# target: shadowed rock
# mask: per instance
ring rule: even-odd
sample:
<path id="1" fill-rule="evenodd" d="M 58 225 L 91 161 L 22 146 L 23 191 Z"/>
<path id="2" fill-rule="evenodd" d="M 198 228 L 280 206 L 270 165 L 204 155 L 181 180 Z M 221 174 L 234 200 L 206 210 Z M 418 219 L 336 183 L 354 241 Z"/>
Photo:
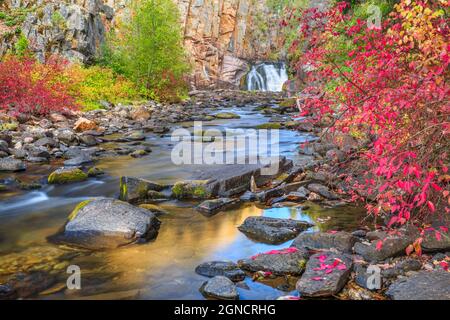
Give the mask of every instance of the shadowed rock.
<path id="1" fill-rule="evenodd" d="M 220 211 L 228 209 L 236 205 L 240 202 L 238 199 L 222 198 L 218 198 L 220 199 L 208 200 L 207 200 L 203 202 L 198 206 L 197 206 L 196 210 L 206 215 L 213 215 L 219 212 Z"/>

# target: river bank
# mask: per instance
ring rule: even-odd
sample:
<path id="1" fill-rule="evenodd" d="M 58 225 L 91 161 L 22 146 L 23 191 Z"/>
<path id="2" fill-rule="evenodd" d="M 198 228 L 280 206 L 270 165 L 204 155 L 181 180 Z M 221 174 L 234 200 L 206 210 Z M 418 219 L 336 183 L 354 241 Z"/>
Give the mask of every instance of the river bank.
<path id="1" fill-rule="evenodd" d="M 327 171 L 313 169 L 325 159 L 339 159 L 339 150 L 320 142 L 312 150 L 298 147 L 304 142 L 315 140 L 320 129 L 300 123 L 293 117 L 298 112 L 291 101 L 285 102 L 279 94 L 228 91 L 193 92 L 191 101 L 182 105 L 163 106 L 152 103 L 136 108 L 110 106 L 109 109 L 46 119 L 17 119 L 18 128 L 4 135 L 8 152 L 22 160 L 27 170 L 13 173 L 1 173 L 0 179 L 5 187 L 1 193 L 0 294 L 4 298 L 201 299 L 200 287 L 207 298 L 276 299 L 281 297 L 338 297 L 342 299 L 385 299 L 381 294 L 389 287 L 391 298 L 407 298 L 406 291 L 420 289 L 424 298 L 446 296 L 446 287 L 439 289 L 439 284 L 449 279 L 443 268 L 448 248 L 433 241 L 432 235 L 425 240 L 424 248 L 443 253 L 408 258 L 399 257 L 408 244 L 397 236 L 373 231 L 369 222 L 363 220 L 365 209 L 349 206 L 344 196 L 339 194 L 336 178 L 331 178 Z M 280 155 L 293 162 L 271 180 L 256 186 L 250 184 L 252 175 L 232 180 L 238 173 L 235 171 L 221 177 L 234 185 L 246 187 L 237 193 L 226 197 L 240 203 L 230 208 L 220 207 L 227 201 L 173 197 L 170 192 L 177 181 L 189 181 L 199 173 L 206 174 L 202 166 L 174 166 L 169 159 L 173 144 L 169 133 L 176 128 L 192 128 L 192 121 L 206 121 L 212 128 L 280 128 Z M 148 190 L 144 198 L 133 205 L 145 203 L 157 206 L 149 209 L 162 222 L 158 234 L 150 243 L 93 251 L 46 241 L 48 237 L 59 232 L 78 203 L 97 197 L 120 198 L 120 177 L 134 177 L 154 181 L 163 187 L 161 191 Z M 79 167 L 87 176 L 82 182 L 68 184 L 48 184 L 48 175 L 62 166 Z M 365 272 L 371 261 L 384 268 L 382 289 L 373 292 L 362 288 L 367 285 Z M 71 264 L 79 265 L 82 271 L 82 290 L 67 290 L 65 269 Z M 231 276 L 238 284 L 219 278 L 205 284 L 206 276 Z M 380 252 L 374 248 L 380 238 L 388 243 Z M 431 290 L 424 290 L 420 285 L 426 277 Z M 149 198 L 149 191 L 161 192 L 157 198 Z M 201 265 L 211 261 L 227 261 L 220 264 Z M 207 212 L 198 212 L 199 206 Z"/>

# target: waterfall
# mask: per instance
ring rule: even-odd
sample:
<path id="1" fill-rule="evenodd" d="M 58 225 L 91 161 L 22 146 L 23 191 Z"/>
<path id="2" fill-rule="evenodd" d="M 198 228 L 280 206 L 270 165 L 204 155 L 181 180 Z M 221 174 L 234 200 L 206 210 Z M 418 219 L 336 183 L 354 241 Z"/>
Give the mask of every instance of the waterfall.
<path id="1" fill-rule="evenodd" d="M 282 86 L 288 79 L 285 63 L 260 63 L 252 66 L 250 71 L 247 75 L 246 82 L 247 90 L 254 91 L 271 91 L 275 92 L 282 91 Z"/>

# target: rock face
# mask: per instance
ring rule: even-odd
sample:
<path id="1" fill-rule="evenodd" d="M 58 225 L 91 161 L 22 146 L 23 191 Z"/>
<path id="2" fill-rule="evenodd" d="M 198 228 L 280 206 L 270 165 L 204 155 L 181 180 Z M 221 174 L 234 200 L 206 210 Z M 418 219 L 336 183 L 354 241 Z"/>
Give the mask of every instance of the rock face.
<path id="1" fill-rule="evenodd" d="M 203 263 L 196 267 L 195 272 L 198 274 L 209 277 L 221 276 L 225 276 L 231 280 L 237 282 L 244 280 L 246 274 L 240 269 L 236 263 L 228 261 L 213 261 L 211 262 L 207 262 Z"/>
<path id="2" fill-rule="evenodd" d="M 310 223 L 303 221 L 288 219 L 282 219 L 257 216 L 249 217 L 237 228 L 251 238 L 263 242 L 273 244 L 279 244 L 294 238 L 301 232 L 312 226 Z"/>
<path id="3" fill-rule="evenodd" d="M 135 207 L 127 203 L 113 199 L 96 199 L 85 201 L 79 204 L 70 215 L 66 224 L 61 232 L 49 238 L 52 242 L 63 243 L 94 250 L 101 249 L 115 248 L 132 243 L 150 240 L 157 236 L 160 224 L 154 213 L 142 208 Z"/>
<path id="4" fill-rule="evenodd" d="M 306 250 L 297 250 L 286 249 L 274 252 L 274 251 L 257 255 L 248 259 L 243 259 L 238 261 L 239 267 L 244 270 L 254 272 L 263 271 L 267 271 L 271 272 L 275 275 L 299 275 L 304 271 L 309 255 Z"/>
<path id="5" fill-rule="evenodd" d="M 325 297 L 335 295 L 343 288 L 347 281 L 352 268 L 352 260 L 345 255 L 332 253 L 333 252 L 323 252 L 311 256 L 306 266 L 306 269 L 304 273 L 297 283 L 296 287 L 301 296 L 312 297 Z"/>
<path id="6" fill-rule="evenodd" d="M 207 297 L 224 300 L 237 300 L 239 296 L 235 284 L 231 280 L 226 277 L 222 276 L 217 276 L 204 283 L 200 290 L 203 294 Z"/>
<path id="7" fill-rule="evenodd" d="M 395 300 L 450 300 L 450 273 L 443 271 L 435 271 L 431 272 L 425 271 L 421 271 L 405 279 L 398 280 L 390 286 L 386 293 L 391 298 Z"/>
<path id="8" fill-rule="evenodd" d="M 346 232 L 329 233 L 319 232 L 312 233 L 303 233 L 298 236 L 294 241 L 292 246 L 298 248 L 321 249 L 330 249 L 334 248 L 340 251 L 345 252 L 351 252 L 354 245 L 358 240 L 357 238 Z"/>
<path id="9" fill-rule="evenodd" d="M 180 11 L 180 22 L 184 36 L 184 43 L 193 63 L 194 69 L 190 84 L 195 88 L 226 87 L 230 86 L 237 87 L 241 78 L 249 70 L 248 61 L 269 60 L 278 60 L 283 58 L 283 54 L 273 55 L 281 52 L 282 44 L 280 33 L 279 18 L 267 5 L 265 1 L 237 0 L 203 0 L 199 1 L 183 0 L 174 0 Z M 95 58 L 108 30 L 114 27 L 116 22 L 124 18 L 128 14 L 129 2 L 116 0 L 76 0 L 68 2 L 51 2 L 32 0 L 23 1 L 5 0 L 5 7 L 9 9 L 25 9 L 30 11 L 21 27 L 24 34 L 32 44 L 31 48 L 39 59 L 43 60 L 47 53 L 58 53 L 69 59 L 90 62 Z M 9 28 L 0 23 L 0 57 L 13 47 L 17 38 L 12 35 L 16 26 Z M 2 40 L 2 32 L 5 36 Z"/>

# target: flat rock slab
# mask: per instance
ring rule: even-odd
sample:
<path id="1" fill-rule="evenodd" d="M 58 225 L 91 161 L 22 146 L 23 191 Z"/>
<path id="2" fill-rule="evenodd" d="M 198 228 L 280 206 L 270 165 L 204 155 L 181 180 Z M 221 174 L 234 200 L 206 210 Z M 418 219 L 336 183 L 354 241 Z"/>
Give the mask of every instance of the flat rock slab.
<path id="1" fill-rule="evenodd" d="M 100 199 L 88 200 L 78 204 L 69 217 L 66 224 L 61 232 L 53 236 L 49 237 L 49 241 L 77 246 L 93 250 L 115 248 L 137 242 L 144 242 L 157 236 L 160 224 L 154 213 L 142 208 L 135 207 L 127 203 L 114 199 L 107 199 Z"/>
<path id="2" fill-rule="evenodd" d="M 450 272 L 442 271 L 421 271 L 405 279 L 398 280 L 390 286 L 386 293 L 387 296 L 394 300 L 450 300 Z"/>
<path id="3" fill-rule="evenodd" d="M 196 267 L 195 271 L 196 273 L 207 277 L 224 276 L 235 282 L 243 281 L 245 277 L 245 273 L 240 269 L 236 263 L 229 261 L 213 261 L 211 262 L 207 262 L 203 263 Z"/>
<path id="4" fill-rule="evenodd" d="M 314 225 L 307 222 L 298 220 L 273 218 L 257 216 L 253 216 L 247 218 L 242 225 L 239 226 L 238 229 L 252 239 L 271 244 L 280 244 L 296 237 L 301 232 Z"/>
<path id="5" fill-rule="evenodd" d="M 330 252 L 322 252 L 311 256 L 306 266 L 306 270 L 298 281 L 296 287 L 301 296 L 310 297 L 326 297 L 334 295 L 340 292 L 347 282 L 352 269 L 352 261 L 346 254 L 338 254 Z"/>
<path id="6" fill-rule="evenodd" d="M 196 210 L 206 215 L 213 215 L 219 212 L 230 208 L 237 205 L 240 202 L 239 199 L 224 198 L 220 198 L 218 199 L 210 200 L 206 200 L 196 207 Z"/>
<path id="7" fill-rule="evenodd" d="M 294 250 L 290 249 L 276 250 L 270 252 L 259 254 L 248 259 L 243 259 L 238 261 L 238 265 L 241 269 L 252 272 L 265 271 L 271 272 L 275 275 L 283 276 L 284 275 L 299 275 L 304 271 L 307 260 L 308 260 L 309 254 L 306 250 Z"/>
<path id="8" fill-rule="evenodd" d="M 211 165 L 206 167 L 192 176 L 192 180 L 207 181 L 208 192 L 209 192 L 211 196 L 229 197 L 246 191 L 250 189 L 250 184 L 252 176 L 254 177 L 257 185 L 260 186 L 276 177 L 280 174 L 289 170 L 293 164 L 291 160 L 287 160 L 284 156 L 279 158 L 273 159 L 273 166 L 258 164 L 241 164 L 219 165 Z"/>
<path id="9" fill-rule="evenodd" d="M 333 248 L 343 252 L 352 252 L 353 245 L 359 240 L 351 234 L 346 232 L 338 232 L 334 233 L 318 232 L 310 233 L 306 232 L 299 235 L 294 241 L 291 246 L 298 248 L 304 248 L 320 250 L 323 249 L 331 249 Z"/>
<path id="10" fill-rule="evenodd" d="M 216 276 L 203 284 L 200 290 L 204 296 L 211 298 L 223 300 L 237 300 L 239 297 L 236 286 L 231 280 L 226 277 L 222 276 Z"/>

